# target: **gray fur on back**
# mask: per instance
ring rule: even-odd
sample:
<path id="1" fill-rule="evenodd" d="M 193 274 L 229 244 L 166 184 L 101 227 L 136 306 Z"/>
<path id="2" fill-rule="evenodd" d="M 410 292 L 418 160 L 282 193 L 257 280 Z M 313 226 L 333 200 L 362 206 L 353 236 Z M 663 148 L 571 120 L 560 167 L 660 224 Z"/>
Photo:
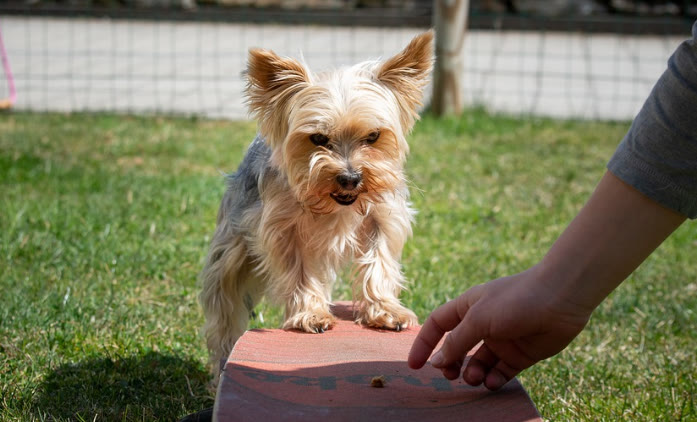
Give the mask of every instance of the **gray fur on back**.
<path id="1" fill-rule="evenodd" d="M 226 214 L 234 220 L 239 218 L 244 211 L 251 208 L 260 201 L 259 185 L 263 175 L 274 171 L 270 166 L 270 162 L 271 150 L 261 136 L 257 135 L 254 140 L 250 145 L 241 164 L 236 172 L 226 176 L 228 186 L 223 199 L 224 206 L 226 210 Z M 222 218 L 221 214 L 218 219 Z"/>

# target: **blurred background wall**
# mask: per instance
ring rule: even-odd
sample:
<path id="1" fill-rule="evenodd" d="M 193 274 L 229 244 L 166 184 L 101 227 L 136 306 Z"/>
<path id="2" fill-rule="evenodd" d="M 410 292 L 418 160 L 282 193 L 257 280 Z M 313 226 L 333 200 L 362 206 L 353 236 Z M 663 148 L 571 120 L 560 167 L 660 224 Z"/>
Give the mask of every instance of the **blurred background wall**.
<path id="1" fill-rule="evenodd" d="M 216 1 L 174 0 L 32 0 L 0 2 L 0 26 L 17 92 L 16 109 L 42 111 L 104 111 L 126 113 L 178 114 L 246 120 L 243 72 L 249 47 L 271 48 L 281 55 L 302 56 L 315 71 L 394 54 L 414 35 L 432 26 L 433 3 L 429 0 L 220 0 Z M 690 36 L 690 29 L 697 16 L 697 7 L 693 1 L 594 1 L 590 0 L 500 1 L 471 1 L 463 52 L 462 96 L 467 106 L 482 106 L 493 112 L 588 119 L 617 120 L 633 118 L 678 44 Z M 0 74 L 0 97 L 8 95 L 7 72 Z"/>

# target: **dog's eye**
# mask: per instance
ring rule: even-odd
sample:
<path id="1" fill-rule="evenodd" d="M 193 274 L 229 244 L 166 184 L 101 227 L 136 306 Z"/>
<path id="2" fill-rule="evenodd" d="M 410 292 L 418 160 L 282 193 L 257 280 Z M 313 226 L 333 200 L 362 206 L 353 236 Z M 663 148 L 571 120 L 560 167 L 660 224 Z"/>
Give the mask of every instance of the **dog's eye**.
<path id="1" fill-rule="evenodd" d="M 375 132 L 371 132 L 365 139 L 365 140 L 368 144 L 372 144 L 376 142 L 378 139 L 380 135 L 380 132 L 378 131 L 373 131 Z"/>
<path id="2" fill-rule="evenodd" d="M 326 135 L 318 133 L 316 133 L 309 136 L 312 143 L 318 146 L 325 146 L 329 143 L 329 139 Z"/>

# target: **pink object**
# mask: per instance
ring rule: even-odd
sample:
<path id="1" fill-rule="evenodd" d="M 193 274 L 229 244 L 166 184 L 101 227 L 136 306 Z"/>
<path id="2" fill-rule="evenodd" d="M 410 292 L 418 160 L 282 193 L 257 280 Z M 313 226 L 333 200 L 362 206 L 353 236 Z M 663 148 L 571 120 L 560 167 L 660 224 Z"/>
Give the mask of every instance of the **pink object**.
<path id="1" fill-rule="evenodd" d="M 350 421 L 363 420 L 398 421 L 541 421 L 539 413 L 519 382 L 514 379 L 498 392 L 491 392 L 482 387 L 470 387 L 461 380 L 449 381 L 428 364 L 419 371 L 408 368 L 406 361 L 409 349 L 420 327 L 416 327 L 400 332 L 367 328 L 353 323 L 353 308 L 349 302 L 340 302 L 332 310 L 339 320 L 332 329 L 322 334 L 312 334 L 274 329 L 270 330 L 250 330 L 240 338 L 226 363 L 220 380 L 214 411 L 214 421 L 277 421 L 300 420 Z M 371 380 L 382 375 L 385 388 L 371 387 Z"/>
<path id="2" fill-rule="evenodd" d="M 7 55 L 2 37 L 2 33 L 0 30 L 0 57 L 2 61 L 4 71 L 8 85 L 9 93 L 9 97 L 5 99 L 0 100 L 0 109 L 9 108 L 13 105 L 16 100 L 16 92 L 12 73 L 9 61 Z"/>

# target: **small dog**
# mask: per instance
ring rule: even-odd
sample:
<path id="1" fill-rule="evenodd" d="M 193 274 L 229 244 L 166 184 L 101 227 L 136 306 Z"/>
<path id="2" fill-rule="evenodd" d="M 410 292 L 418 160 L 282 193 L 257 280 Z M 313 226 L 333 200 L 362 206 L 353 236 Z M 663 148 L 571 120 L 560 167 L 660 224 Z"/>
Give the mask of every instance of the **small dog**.
<path id="1" fill-rule="evenodd" d="M 332 72 L 314 74 L 301 62 L 261 49 L 250 49 L 247 73 L 247 100 L 252 113 L 259 123 L 259 133 L 250 146 L 237 172 L 227 178 L 228 187 L 219 210 L 216 229 L 201 277 L 203 286 L 200 298 L 206 319 L 204 330 L 214 369 L 224 363 L 237 339 L 243 334 L 256 303 L 264 296 L 285 308 L 283 328 L 321 334 L 336 321 L 330 311 L 332 286 L 338 272 L 351 259 L 354 264 L 353 297 L 358 306 L 356 321 L 366 326 L 400 330 L 418 322 L 415 314 L 400 304 L 398 296 L 405 283 L 399 259 L 405 242 L 410 235 L 413 216 L 403 168 L 409 148 L 405 138 L 417 118 L 423 91 L 433 64 L 433 31 L 415 37 L 402 52 L 384 62 L 370 61 Z"/>

